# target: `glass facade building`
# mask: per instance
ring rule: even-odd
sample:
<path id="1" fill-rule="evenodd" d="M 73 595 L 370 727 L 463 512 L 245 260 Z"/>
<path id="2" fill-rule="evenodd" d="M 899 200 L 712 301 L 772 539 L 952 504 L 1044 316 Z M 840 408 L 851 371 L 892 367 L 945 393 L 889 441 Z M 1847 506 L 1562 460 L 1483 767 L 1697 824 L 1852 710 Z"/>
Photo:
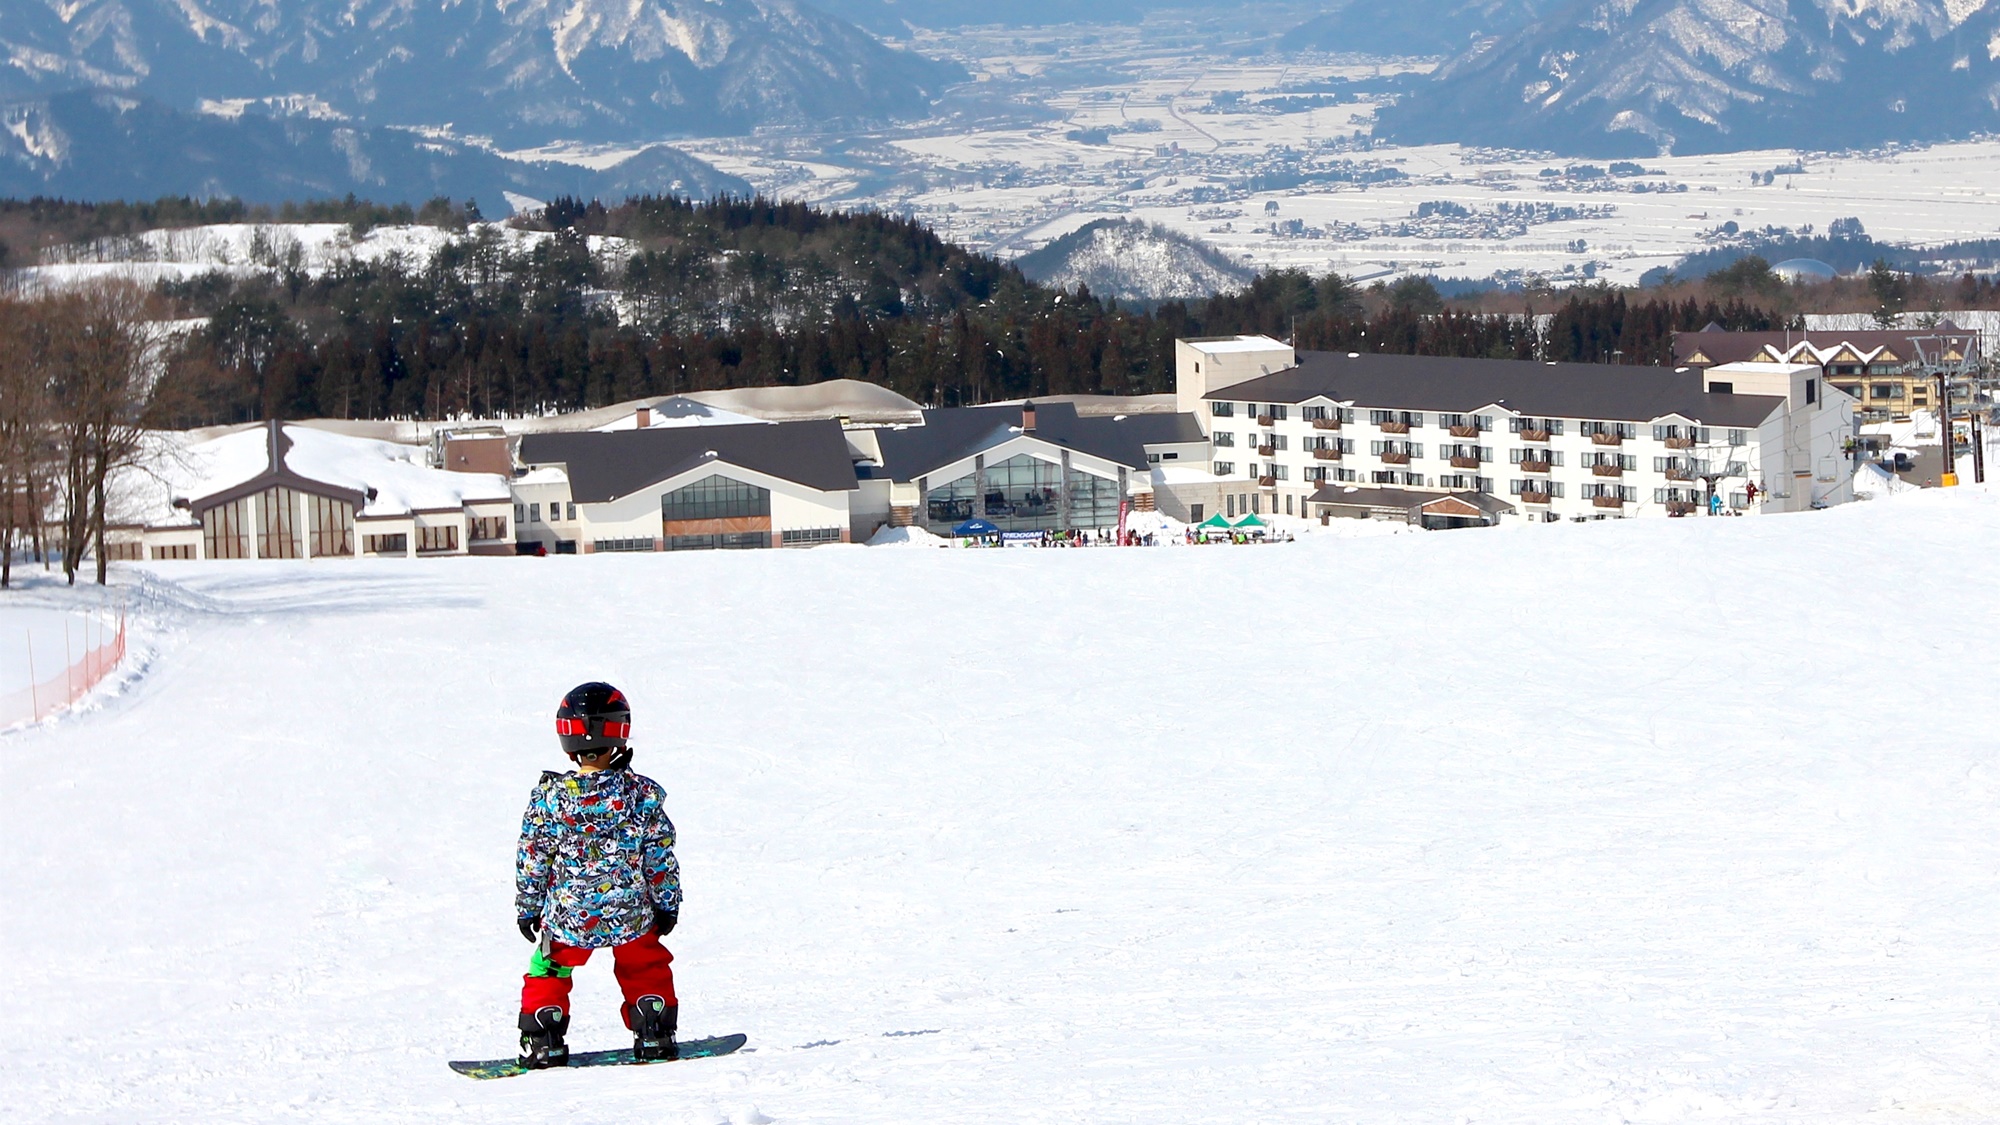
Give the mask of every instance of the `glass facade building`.
<path id="1" fill-rule="evenodd" d="M 946 535 L 965 520 L 982 518 L 1004 531 L 1052 530 L 1064 528 L 1096 529 L 1116 526 L 1119 505 L 1118 482 L 1070 467 L 1066 485 L 1062 465 L 1022 454 L 985 467 L 982 511 L 980 477 L 977 471 L 930 489 L 926 495 L 926 523 L 930 531 Z M 1063 498 L 1066 490 L 1070 506 L 1067 526 L 1063 519 Z"/>

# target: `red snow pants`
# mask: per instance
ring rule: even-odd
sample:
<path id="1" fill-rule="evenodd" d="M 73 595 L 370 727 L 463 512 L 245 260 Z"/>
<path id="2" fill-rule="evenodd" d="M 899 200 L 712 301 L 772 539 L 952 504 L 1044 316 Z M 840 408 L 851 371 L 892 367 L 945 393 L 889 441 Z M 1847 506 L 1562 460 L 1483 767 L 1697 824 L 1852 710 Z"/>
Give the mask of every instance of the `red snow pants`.
<path id="1" fill-rule="evenodd" d="M 625 999 L 624 1009 L 627 1026 L 631 1027 L 630 1007 L 639 997 L 659 994 L 669 1007 L 677 1007 L 671 964 L 673 958 L 654 931 L 632 941 L 611 947 L 614 963 L 614 974 Z M 567 1015 L 570 1009 L 571 977 L 573 969 L 586 964 L 595 950 L 552 942 L 546 956 L 538 949 L 524 978 L 521 1007 L 526 1014 L 547 1006 L 557 1006 Z"/>

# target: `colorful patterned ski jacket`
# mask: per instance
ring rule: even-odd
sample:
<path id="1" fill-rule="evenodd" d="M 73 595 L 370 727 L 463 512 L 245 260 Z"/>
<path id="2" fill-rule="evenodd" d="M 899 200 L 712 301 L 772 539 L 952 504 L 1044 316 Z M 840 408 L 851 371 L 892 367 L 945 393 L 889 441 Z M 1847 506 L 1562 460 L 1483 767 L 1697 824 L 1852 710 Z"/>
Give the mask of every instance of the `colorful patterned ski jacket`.
<path id="1" fill-rule="evenodd" d="M 603 948 L 635 940 L 652 928 L 655 908 L 677 912 L 682 898 L 679 868 L 674 852 L 675 829 L 663 810 L 664 791 L 658 783 L 623 769 L 586 774 L 545 772 L 533 791 L 524 817 L 517 855 L 517 915 L 523 919 L 539 915 L 547 938 L 577 948 Z"/>

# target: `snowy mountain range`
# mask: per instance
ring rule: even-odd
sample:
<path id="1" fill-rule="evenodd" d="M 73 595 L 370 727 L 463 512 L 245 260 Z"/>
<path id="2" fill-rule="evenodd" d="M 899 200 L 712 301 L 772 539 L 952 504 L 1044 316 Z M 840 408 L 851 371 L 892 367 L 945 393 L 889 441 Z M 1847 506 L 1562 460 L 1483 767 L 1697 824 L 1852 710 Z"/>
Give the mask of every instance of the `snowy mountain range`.
<path id="1" fill-rule="evenodd" d="M 1015 265 L 1032 280 L 1069 289 L 1083 284 L 1096 296 L 1143 302 L 1202 298 L 1239 288 L 1251 281 L 1252 273 L 1204 242 L 1162 227 L 1129 220 L 1103 219 L 1092 222 L 1015 261 Z"/>
<path id="2" fill-rule="evenodd" d="M 183 110 L 243 98 L 304 98 L 324 111 L 380 125 L 444 125 L 524 144 L 558 139 L 655 138 L 674 132 L 723 133 L 765 125 L 921 114 L 937 91 L 959 76 L 956 68 L 890 47 L 847 21 L 792 0 L 458 0 L 444 4 L 386 0 L 15 0 L 0 9 L 0 97 L 92 87 L 142 94 Z"/>
<path id="3" fill-rule="evenodd" d="M 1556 7 L 1554 0 L 1410 0 L 1388 5 L 1376 0 L 1350 0 L 1294 28 L 1279 41 L 1282 50 L 1387 55 L 1454 55 L 1492 37 L 1513 32 L 1533 21 L 1540 14 Z"/>
<path id="4" fill-rule="evenodd" d="M 0 104 L 0 196 L 84 199 L 150 199 L 165 195 L 236 198 L 261 203 L 352 195 L 384 203 L 419 203 L 437 196 L 479 199 L 494 216 L 506 214 L 502 196 L 508 193 L 544 200 L 560 195 L 617 199 L 636 194 L 675 194 L 702 199 L 718 193 L 749 194 L 750 184 L 665 145 L 655 145 L 602 172 L 567 164 L 510 160 L 479 147 L 391 128 L 366 128 L 304 116 L 278 117 L 250 110 L 232 116 L 179 112 L 157 101 L 101 91 L 84 90 Z"/>
<path id="5" fill-rule="evenodd" d="M 1604 156 L 1739 150 L 1766 147 L 1845 148 L 1959 137 L 2000 126 L 2000 0 L 1597 0 L 1562 9 L 1460 54 L 1379 119 L 1378 135 L 1407 144 L 1449 140 Z"/>

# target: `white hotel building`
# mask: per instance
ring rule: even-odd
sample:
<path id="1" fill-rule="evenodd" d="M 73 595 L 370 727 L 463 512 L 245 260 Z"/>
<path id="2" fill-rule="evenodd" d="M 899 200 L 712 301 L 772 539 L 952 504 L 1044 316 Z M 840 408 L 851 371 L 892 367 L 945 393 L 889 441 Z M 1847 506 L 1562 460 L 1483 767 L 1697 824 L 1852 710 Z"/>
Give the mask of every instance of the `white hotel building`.
<path id="1" fill-rule="evenodd" d="M 1214 482 L 1175 483 L 1169 503 L 1190 516 L 1249 512 L 1320 516 L 1451 512 L 1462 522 L 1487 522 L 1502 513 L 1539 521 L 1706 513 L 1711 493 L 1736 512 L 1798 511 L 1852 500 L 1851 467 L 1843 446 L 1853 431 L 1852 398 L 1827 392 L 1818 365 L 1727 364 L 1706 370 L 1304 351 L 1262 336 L 1177 341 L 1177 409 L 1194 414 L 1212 442 Z"/>

